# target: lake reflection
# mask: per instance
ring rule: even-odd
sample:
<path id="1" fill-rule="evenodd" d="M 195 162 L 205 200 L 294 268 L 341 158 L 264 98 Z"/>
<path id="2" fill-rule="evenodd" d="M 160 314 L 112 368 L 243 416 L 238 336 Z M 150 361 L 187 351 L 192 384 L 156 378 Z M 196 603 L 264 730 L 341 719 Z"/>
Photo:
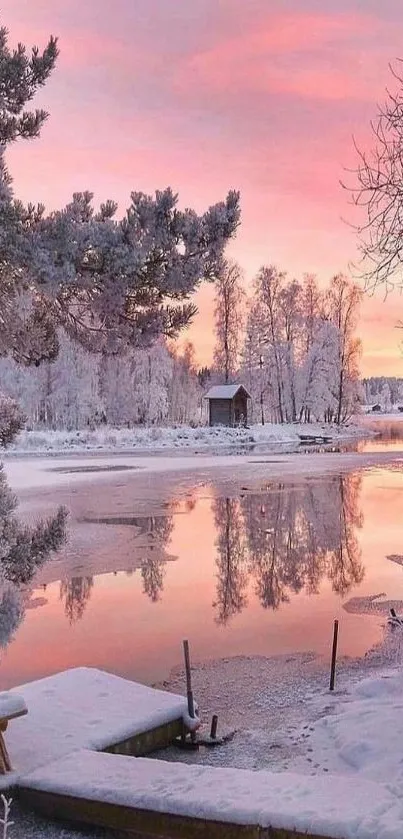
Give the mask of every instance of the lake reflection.
<path id="1" fill-rule="evenodd" d="M 23 624 L 3 656 L 0 671 L 3 688 L 71 666 L 96 666 L 149 683 L 166 677 L 173 666 L 181 663 L 181 640 L 188 636 L 195 660 L 237 655 L 274 654 L 313 650 L 328 655 L 333 618 L 340 618 L 340 654 L 361 655 L 381 637 L 384 612 L 380 607 L 360 608 L 381 592 L 393 602 L 403 600 L 403 569 L 398 561 L 401 550 L 401 510 L 403 478 L 401 471 L 381 469 L 360 473 L 301 479 L 298 483 L 270 482 L 262 492 L 246 486 L 239 497 L 219 497 L 214 485 L 198 489 L 179 500 L 175 498 L 148 517 L 130 510 L 130 481 L 114 508 L 103 509 L 104 495 L 87 501 L 84 488 L 81 503 L 84 513 L 71 522 L 72 534 L 90 531 L 91 537 L 80 557 L 80 572 L 56 574 L 68 565 L 55 563 L 42 570 L 33 584 Z"/>
<path id="2" fill-rule="evenodd" d="M 215 605 L 217 621 L 224 624 L 247 605 L 247 590 L 250 580 L 263 609 L 276 609 L 290 600 L 291 595 L 304 591 L 308 594 L 318 594 L 322 578 L 329 580 L 333 591 L 343 596 L 355 585 L 361 583 L 365 574 L 357 533 L 364 523 L 360 505 L 361 477 L 356 475 L 336 475 L 323 482 L 313 482 L 302 487 L 294 487 L 279 483 L 271 485 L 266 496 L 249 494 L 240 499 L 218 498 L 212 503 L 216 530 L 217 595 Z"/>

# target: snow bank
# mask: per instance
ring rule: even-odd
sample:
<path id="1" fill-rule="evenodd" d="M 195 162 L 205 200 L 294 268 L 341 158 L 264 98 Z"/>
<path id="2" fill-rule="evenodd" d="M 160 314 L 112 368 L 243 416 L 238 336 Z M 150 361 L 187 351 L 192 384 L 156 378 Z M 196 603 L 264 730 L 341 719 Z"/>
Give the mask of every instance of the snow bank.
<path id="1" fill-rule="evenodd" d="M 372 436 L 371 432 L 354 425 L 343 427 L 313 424 L 300 425 L 296 424 L 282 425 L 268 423 L 264 425 L 254 425 L 249 428 L 203 427 L 194 428 L 181 426 L 175 428 L 159 427 L 124 429 L 102 428 L 92 431 L 22 431 L 16 441 L 7 451 L 17 453 L 64 453 L 70 451 L 136 451 L 140 452 L 161 451 L 200 451 L 252 446 L 265 444 L 281 448 L 287 446 L 289 450 L 295 450 L 299 444 L 299 434 L 312 437 L 325 436 L 337 440 L 355 437 Z"/>
<path id="2" fill-rule="evenodd" d="M 401 839 L 403 832 L 403 807 L 401 801 L 388 786 L 359 780 L 352 785 L 349 779 L 325 776 L 313 778 L 290 773 L 279 774 L 162 762 L 145 758 L 136 758 L 79 751 L 43 768 L 24 778 L 21 785 L 25 788 L 41 790 L 146 810 L 235 824 L 280 828 L 338 839 Z"/>
<path id="3" fill-rule="evenodd" d="M 10 697 L 23 695 L 29 714 L 12 722 L 7 731 L 7 744 L 13 766 L 18 774 L 26 774 L 42 764 L 46 764 L 77 749 L 85 748 L 99 750 L 176 719 L 187 719 L 187 703 L 184 697 L 150 688 L 93 668 L 75 668 L 19 687 L 8 692 Z"/>
<path id="4" fill-rule="evenodd" d="M 309 727 L 309 734 L 305 734 L 310 750 L 310 764 L 316 765 L 319 772 L 324 770 L 341 775 L 354 775 L 354 789 L 357 778 L 378 782 L 387 782 L 396 794 L 403 795 L 403 672 L 391 669 L 381 672 L 373 677 L 360 680 L 347 691 L 321 701 L 314 710 L 319 719 Z"/>

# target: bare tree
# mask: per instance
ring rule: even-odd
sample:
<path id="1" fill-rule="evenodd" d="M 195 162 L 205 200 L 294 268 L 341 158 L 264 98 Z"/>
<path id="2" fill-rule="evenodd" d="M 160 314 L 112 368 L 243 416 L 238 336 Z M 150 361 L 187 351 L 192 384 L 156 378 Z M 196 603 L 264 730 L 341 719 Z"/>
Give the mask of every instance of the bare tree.
<path id="1" fill-rule="evenodd" d="M 216 342 L 214 354 L 214 364 L 218 371 L 223 370 L 225 383 L 229 382 L 231 377 L 236 373 L 241 348 L 242 334 L 244 323 L 244 314 L 245 292 L 242 285 L 243 281 L 243 274 L 239 264 L 227 260 L 223 260 L 217 275 L 215 286 L 215 328 Z"/>
<path id="2" fill-rule="evenodd" d="M 372 291 L 379 286 L 383 286 L 386 292 L 395 287 L 403 289 L 403 274 L 402 270 L 403 256 L 402 244 L 403 240 L 403 76 L 391 66 L 391 72 L 398 91 L 394 93 L 387 89 L 385 103 L 379 106 L 377 116 L 371 123 L 373 139 L 373 148 L 368 152 L 362 150 L 355 144 L 358 160 L 357 166 L 353 173 L 355 179 L 352 185 L 342 183 L 350 191 L 354 205 L 360 208 L 364 208 L 365 220 L 356 226 L 362 260 L 362 268 L 360 272 L 365 281 L 367 290 Z"/>

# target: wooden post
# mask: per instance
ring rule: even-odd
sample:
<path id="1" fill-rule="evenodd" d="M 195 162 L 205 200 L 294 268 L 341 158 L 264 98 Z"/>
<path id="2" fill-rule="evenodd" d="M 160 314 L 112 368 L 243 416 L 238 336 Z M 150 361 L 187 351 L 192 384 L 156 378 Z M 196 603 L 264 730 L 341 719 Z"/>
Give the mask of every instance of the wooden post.
<path id="1" fill-rule="evenodd" d="M 217 735 L 218 715 L 213 715 L 211 724 L 210 737 L 213 740 L 215 740 Z"/>
<path id="2" fill-rule="evenodd" d="M 187 693 L 188 711 L 190 718 L 195 719 L 194 702 L 191 680 L 191 670 L 190 661 L 189 644 L 188 640 L 184 640 L 183 644 L 185 663 Z M 191 732 L 191 738 L 192 742 L 195 742 L 196 736 L 195 732 Z"/>
<path id="3" fill-rule="evenodd" d="M 8 721 L 5 719 L 1 719 L 0 724 L 0 774 L 4 774 L 9 771 L 11 771 L 11 764 L 10 760 L 4 739 L 3 734 L 7 729 Z"/>
<path id="4" fill-rule="evenodd" d="M 338 631 L 338 621 L 337 618 L 334 622 L 333 638 L 332 651 L 331 665 L 330 682 L 330 691 L 334 691 L 335 681 L 335 674 L 337 653 Z"/>

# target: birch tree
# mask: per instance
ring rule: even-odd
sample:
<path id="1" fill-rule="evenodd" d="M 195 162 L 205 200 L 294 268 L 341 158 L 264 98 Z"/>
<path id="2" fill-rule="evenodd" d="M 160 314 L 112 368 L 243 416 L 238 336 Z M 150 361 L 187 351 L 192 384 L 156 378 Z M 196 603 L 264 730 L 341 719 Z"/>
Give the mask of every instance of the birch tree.
<path id="1" fill-rule="evenodd" d="M 274 266 L 261 267 L 255 282 L 255 293 L 261 312 L 261 342 L 265 349 L 266 361 L 266 368 L 271 371 L 272 382 L 271 386 L 274 403 L 281 423 L 285 422 L 284 383 L 284 361 L 281 342 L 281 297 L 285 282 L 285 274 L 281 272 Z"/>
<path id="2" fill-rule="evenodd" d="M 243 273 L 238 263 L 225 259 L 220 266 L 215 283 L 215 334 L 216 340 L 214 354 L 214 364 L 218 376 L 222 376 L 225 383 L 233 379 L 238 368 L 239 357 L 242 343 L 242 334 L 244 322 L 244 316 L 245 292 L 243 286 Z"/>
<path id="3" fill-rule="evenodd" d="M 331 282 L 326 301 L 328 314 L 330 320 L 337 330 L 338 345 L 335 378 L 335 420 L 338 425 L 353 413 L 357 403 L 359 376 L 358 364 L 361 348 L 360 342 L 355 336 L 362 293 L 360 288 L 342 275 L 336 275 Z"/>

